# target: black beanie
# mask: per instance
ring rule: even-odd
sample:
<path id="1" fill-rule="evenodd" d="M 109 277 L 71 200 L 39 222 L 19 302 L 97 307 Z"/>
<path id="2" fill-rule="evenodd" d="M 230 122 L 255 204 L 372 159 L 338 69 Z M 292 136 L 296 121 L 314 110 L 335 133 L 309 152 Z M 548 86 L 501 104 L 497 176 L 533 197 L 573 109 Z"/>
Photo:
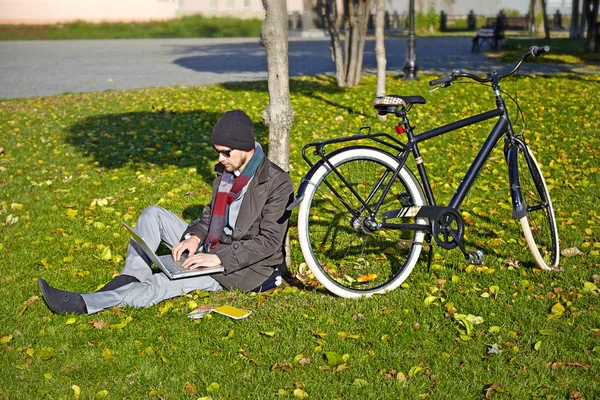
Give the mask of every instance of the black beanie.
<path id="1" fill-rule="evenodd" d="M 224 113 L 214 127 L 212 133 L 211 137 L 213 145 L 218 145 L 240 150 L 249 151 L 255 148 L 255 138 L 253 130 L 253 122 L 242 110 L 232 110 Z"/>

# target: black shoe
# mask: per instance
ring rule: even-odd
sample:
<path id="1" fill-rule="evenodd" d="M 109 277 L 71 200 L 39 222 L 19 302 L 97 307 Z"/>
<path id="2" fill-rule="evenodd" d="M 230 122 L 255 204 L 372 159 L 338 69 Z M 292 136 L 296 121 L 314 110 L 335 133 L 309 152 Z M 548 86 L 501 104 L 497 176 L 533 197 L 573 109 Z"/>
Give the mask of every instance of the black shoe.
<path id="1" fill-rule="evenodd" d="M 38 277 L 38 286 L 44 299 L 51 310 L 55 313 L 63 314 L 64 313 L 74 313 L 83 314 L 88 312 L 84 301 L 81 295 L 75 292 L 68 292 L 50 287 L 46 281 Z"/>
<path id="2" fill-rule="evenodd" d="M 96 292 L 101 292 L 113 290 L 131 283 L 136 282 L 140 282 L 138 278 L 128 275 L 118 275 L 110 281 L 104 286 Z"/>

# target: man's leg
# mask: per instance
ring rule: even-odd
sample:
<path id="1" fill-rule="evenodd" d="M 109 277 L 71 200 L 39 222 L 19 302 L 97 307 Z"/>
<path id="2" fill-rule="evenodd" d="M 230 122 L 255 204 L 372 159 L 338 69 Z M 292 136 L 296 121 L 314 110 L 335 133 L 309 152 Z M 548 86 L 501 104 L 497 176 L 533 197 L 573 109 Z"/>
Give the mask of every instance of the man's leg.
<path id="1" fill-rule="evenodd" d="M 195 290 L 212 291 L 223 290 L 219 283 L 208 275 L 175 280 L 171 280 L 162 273 L 158 273 L 153 275 L 145 281 L 126 285 L 111 291 L 91 293 L 82 295 L 87 307 L 87 314 L 92 314 L 111 307 L 116 306 L 148 307 L 161 301 L 181 295 Z"/>
<path id="2" fill-rule="evenodd" d="M 134 231 L 144 239 L 151 249 L 157 250 L 162 240 L 170 248 L 179 243 L 182 235 L 188 225 L 173 213 L 159 206 L 152 206 L 145 209 L 139 217 Z M 143 282 L 152 276 L 152 271 L 150 267 L 151 262 L 139 245 L 131 238 L 127 253 L 124 267 L 120 274 L 132 276 Z"/>
<path id="3" fill-rule="evenodd" d="M 108 282 L 113 287 L 95 293 L 80 295 L 76 293 L 62 291 L 50 287 L 45 282 L 39 283 L 42 292 L 51 309 L 55 312 L 85 312 L 91 314 L 116 305 L 149 306 L 167 298 L 174 297 L 197 289 L 204 290 L 220 290 L 221 286 L 213 279 L 208 276 L 171 281 L 162 274 L 153 275 L 150 266 L 150 261 L 142 250 L 132 239 L 127 252 L 125 265 L 120 276 L 130 278 L 116 282 Z M 139 217 L 135 231 L 146 240 L 151 248 L 157 249 L 162 240 L 170 247 L 178 243 L 187 226 L 185 222 L 169 211 L 157 206 L 153 206 L 145 209 Z M 82 300 L 86 303 L 80 307 L 74 307 L 70 305 Z"/>

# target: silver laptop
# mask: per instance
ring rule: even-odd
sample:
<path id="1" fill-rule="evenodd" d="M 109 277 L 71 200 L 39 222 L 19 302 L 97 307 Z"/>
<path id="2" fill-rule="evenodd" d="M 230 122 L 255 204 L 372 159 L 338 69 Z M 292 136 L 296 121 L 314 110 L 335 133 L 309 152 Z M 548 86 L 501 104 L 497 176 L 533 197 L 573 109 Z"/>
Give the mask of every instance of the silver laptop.
<path id="1" fill-rule="evenodd" d="M 154 264 L 172 280 L 182 278 L 222 272 L 225 269 L 221 266 L 209 268 L 189 269 L 182 267 L 182 262 L 187 258 L 187 254 L 183 254 L 178 262 L 174 262 L 172 255 L 167 255 L 157 256 L 153 250 L 148 245 L 143 238 L 136 233 L 127 223 L 123 222 L 123 225 L 129 232 L 134 241 L 139 245 Z"/>

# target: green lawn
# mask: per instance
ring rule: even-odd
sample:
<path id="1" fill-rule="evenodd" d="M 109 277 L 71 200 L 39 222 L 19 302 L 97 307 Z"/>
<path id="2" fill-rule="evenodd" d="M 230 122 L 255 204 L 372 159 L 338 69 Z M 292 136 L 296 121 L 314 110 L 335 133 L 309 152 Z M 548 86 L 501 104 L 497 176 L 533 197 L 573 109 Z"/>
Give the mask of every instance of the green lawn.
<path id="1" fill-rule="evenodd" d="M 584 53 L 585 43 L 585 39 L 573 40 L 566 38 L 555 38 L 547 40 L 542 38 L 520 39 L 512 39 L 508 38 L 502 53 L 502 60 L 508 62 L 512 62 L 517 59 L 530 47 L 534 45 L 541 46 L 550 46 L 550 52 L 538 58 L 531 60 L 532 62 L 551 63 L 584 64 L 584 63 L 595 64 L 596 70 L 600 61 L 600 53 Z M 589 68 L 595 67 L 591 66 Z"/>
<path id="2" fill-rule="evenodd" d="M 191 221 L 209 198 L 214 154 L 208 143 L 212 127 L 224 110 L 240 107 L 256 121 L 259 141 L 266 144 L 266 129 L 258 123 L 268 99 L 265 82 L 65 95 L 0 101 L 0 364 L 0 399 L 73 398 L 80 391 L 80 398 L 229 399 L 303 398 L 442 399 L 538 399 L 597 398 L 600 392 L 600 291 L 600 212 L 597 204 L 600 169 L 600 79 L 596 76 L 520 77 L 518 98 L 526 116 L 525 134 L 545 173 L 556 210 L 562 249 L 577 248 L 582 254 L 561 259 L 561 272 L 543 272 L 534 267 L 518 225 L 511 217 L 506 168 L 500 148 L 495 151 L 461 210 L 467 221 L 467 247 L 482 249 L 488 258 L 484 267 L 468 266 L 457 249 L 447 252 L 436 247 L 430 271 L 422 261 L 400 290 L 370 299 L 348 300 L 335 297 L 316 286 L 303 286 L 293 277 L 285 289 L 261 296 L 236 292 L 196 293 L 144 309 L 118 308 L 90 316 L 54 316 L 39 298 L 36 279 L 41 276 L 57 287 L 86 292 L 95 290 L 121 269 L 128 239 L 120 221 L 134 222 L 146 205 L 161 204 Z M 371 106 L 375 85 L 374 77 L 364 78 L 360 88 L 338 89 L 331 78 L 293 78 L 291 85 L 295 115 L 291 148 L 291 174 L 296 188 L 307 169 L 299 150 L 308 141 L 352 134 L 360 126 L 369 125 L 390 132 L 395 121 L 379 122 Z M 411 84 L 388 77 L 388 93 L 425 96 L 428 102 L 411 110 L 412 121 L 420 131 L 494 106 L 489 90 L 476 85 L 457 85 L 429 94 L 426 76 Z M 490 127 L 486 122 L 478 129 L 468 129 L 432 140 L 421 148 L 440 204 L 448 200 Z M 185 315 L 193 307 L 202 304 L 228 304 L 253 310 L 247 319 L 234 321 L 218 315 L 191 322 Z M 292 225 L 292 273 L 303 262 Z M 473 314 L 470 333 L 457 314 Z M 514 95 L 514 81 L 502 87 Z"/>
<path id="3" fill-rule="evenodd" d="M 48 25 L 0 25 L 0 40 L 65 40 L 100 39 L 131 39 L 160 38 L 201 38 L 224 37 L 258 37 L 262 26 L 262 19 L 242 19 L 227 17 L 204 17 L 200 15 L 193 15 L 165 21 L 136 22 L 92 23 L 80 21 Z"/>

